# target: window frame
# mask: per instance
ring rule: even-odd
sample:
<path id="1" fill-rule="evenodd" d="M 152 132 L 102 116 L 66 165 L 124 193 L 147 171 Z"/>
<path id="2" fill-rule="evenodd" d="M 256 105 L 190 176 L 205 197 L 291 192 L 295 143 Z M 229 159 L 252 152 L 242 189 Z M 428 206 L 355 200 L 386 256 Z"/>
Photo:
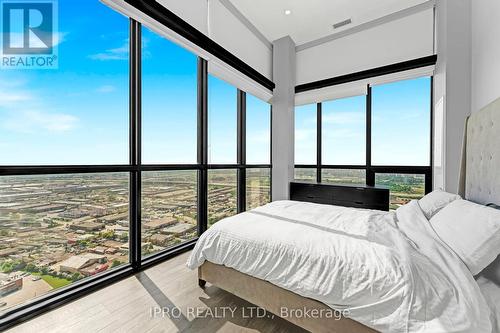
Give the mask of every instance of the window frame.
<path id="1" fill-rule="evenodd" d="M 367 85 L 368 91 L 366 98 L 366 161 L 365 165 L 330 165 L 322 164 L 322 102 L 316 103 L 317 121 L 316 154 L 316 164 L 295 164 L 294 167 L 304 169 L 312 168 L 316 169 L 316 182 L 322 183 L 322 169 L 352 169 L 365 170 L 366 174 L 366 185 L 371 186 L 375 186 L 375 174 L 388 173 L 411 174 L 420 174 L 425 176 L 425 194 L 431 192 L 433 187 L 433 148 L 434 140 L 433 136 L 434 120 L 433 122 L 434 114 L 433 96 L 434 84 L 434 76 L 430 75 L 430 93 L 429 97 L 430 103 L 430 129 L 429 133 L 430 137 L 430 145 L 429 150 L 430 158 L 430 162 L 428 166 L 414 166 L 410 165 L 400 166 L 386 166 L 372 165 L 372 88 L 370 84 Z M 403 71 L 407 68 L 403 68 L 398 71 Z"/>
<path id="2" fill-rule="evenodd" d="M 129 155 L 129 163 L 116 165 L 0 165 L 0 176 L 42 175 L 84 173 L 108 173 L 125 172 L 129 174 L 129 262 L 118 267 L 73 283 L 65 287 L 12 307 L 0 315 L 0 330 L 10 327 L 46 311 L 132 275 L 144 269 L 192 249 L 201 234 L 207 230 L 208 218 L 208 170 L 223 169 L 237 170 L 237 214 L 246 210 L 246 169 L 256 169 L 263 168 L 272 170 L 272 105 L 269 106 L 270 115 L 270 155 L 269 164 L 246 164 L 246 93 L 237 88 L 237 164 L 208 164 L 208 61 L 198 56 L 197 65 L 197 162 L 193 164 L 142 164 L 142 125 L 141 121 L 142 111 L 142 24 L 133 19 L 129 18 Z M 141 257 L 141 232 L 142 172 L 153 171 L 179 171 L 182 170 L 197 170 L 197 237 L 145 257 Z M 272 186 L 272 172 L 270 172 L 270 182 Z M 272 201 L 271 185 L 269 197 Z"/>

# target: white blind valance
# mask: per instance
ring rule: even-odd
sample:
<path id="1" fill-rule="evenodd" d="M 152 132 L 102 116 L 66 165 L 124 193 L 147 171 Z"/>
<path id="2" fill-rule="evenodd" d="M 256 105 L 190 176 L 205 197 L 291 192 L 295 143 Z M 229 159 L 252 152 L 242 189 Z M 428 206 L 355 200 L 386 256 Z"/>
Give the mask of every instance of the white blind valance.
<path id="1" fill-rule="evenodd" d="M 209 53 L 165 26 L 122 0 L 100 0 L 106 5 L 125 16 L 134 19 L 157 34 L 199 56 L 207 60 L 210 56 Z"/>
<path id="2" fill-rule="evenodd" d="M 322 102 L 326 101 L 362 95 L 367 95 L 368 86 L 374 86 L 405 80 L 434 75 L 435 66 L 434 65 L 385 75 L 338 85 L 312 90 L 296 94 L 295 97 L 295 105 L 297 106 Z"/>
<path id="3" fill-rule="evenodd" d="M 157 21 L 131 6 L 122 0 L 100 0 L 105 4 L 126 16 L 133 18 L 159 35 L 188 50 L 194 54 L 207 60 L 209 73 L 229 83 L 234 86 L 255 96 L 269 103 L 273 92 L 267 89 L 232 67 L 226 64 L 213 55 L 173 31 Z"/>
<path id="4" fill-rule="evenodd" d="M 295 97 L 295 105 L 298 106 L 308 104 L 317 103 L 325 101 L 368 94 L 367 93 L 367 84 L 362 81 L 356 81 L 356 82 L 337 85 L 332 86 L 308 91 L 296 94 Z"/>
<path id="5" fill-rule="evenodd" d="M 430 76 L 434 75 L 435 65 L 430 65 L 432 66 L 428 66 L 414 69 L 395 73 L 390 74 L 372 78 L 367 80 L 371 86 L 375 86 L 409 79 L 415 79 L 421 77 Z"/>

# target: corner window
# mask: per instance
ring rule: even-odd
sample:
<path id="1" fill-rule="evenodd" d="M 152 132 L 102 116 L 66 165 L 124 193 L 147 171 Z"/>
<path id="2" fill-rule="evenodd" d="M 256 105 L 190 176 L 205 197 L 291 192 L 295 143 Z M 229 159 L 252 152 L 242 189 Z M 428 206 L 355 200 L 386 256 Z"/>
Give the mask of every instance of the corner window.
<path id="1" fill-rule="evenodd" d="M 368 96 L 354 96 L 302 106 L 295 107 L 295 180 L 336 184 L 369 185 L 385 185 L 391 189 L 391 209 L 411 200 L 420 198 L 432 189 L 432 169 L 430 157 L 431 127 L 432 108 L 431 103 L 432 77 L 422 77 L 368 87 Z M 316 134 L 320 127 L 321 135 Z M 322 124 L 317 124 L 318 118 Z"/>

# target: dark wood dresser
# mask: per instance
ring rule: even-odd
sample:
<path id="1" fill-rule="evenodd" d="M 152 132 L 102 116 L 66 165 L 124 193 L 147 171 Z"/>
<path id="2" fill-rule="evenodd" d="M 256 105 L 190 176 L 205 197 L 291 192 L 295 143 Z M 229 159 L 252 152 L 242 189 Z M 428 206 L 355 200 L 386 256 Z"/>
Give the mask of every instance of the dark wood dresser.
<path id="1" fill-rule="evenodd" d="M 349 185 L 338 185 L 322 183 L 290 182 L 290 200 L 301 201 L 350 207 L 389 211 L 389 189 L 383 186 Z"/>

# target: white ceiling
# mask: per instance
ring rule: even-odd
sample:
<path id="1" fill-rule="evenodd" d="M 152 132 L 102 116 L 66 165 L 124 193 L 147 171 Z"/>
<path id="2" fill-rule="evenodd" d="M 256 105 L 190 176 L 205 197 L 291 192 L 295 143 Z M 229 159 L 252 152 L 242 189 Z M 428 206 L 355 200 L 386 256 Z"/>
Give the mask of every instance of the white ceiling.
<path id="1" fill-rule="evenodd" d="M 293 39 L 296 45 L 300 45 L 379 18 L 425 2 L 428 0 L 229 0 L 270 42 L 288 35 Z M 332 24 L 352 18 L 352 24 L 333 30 Z M 291 10 L 291 15 L 284 15 L 285 10 Z"/>

